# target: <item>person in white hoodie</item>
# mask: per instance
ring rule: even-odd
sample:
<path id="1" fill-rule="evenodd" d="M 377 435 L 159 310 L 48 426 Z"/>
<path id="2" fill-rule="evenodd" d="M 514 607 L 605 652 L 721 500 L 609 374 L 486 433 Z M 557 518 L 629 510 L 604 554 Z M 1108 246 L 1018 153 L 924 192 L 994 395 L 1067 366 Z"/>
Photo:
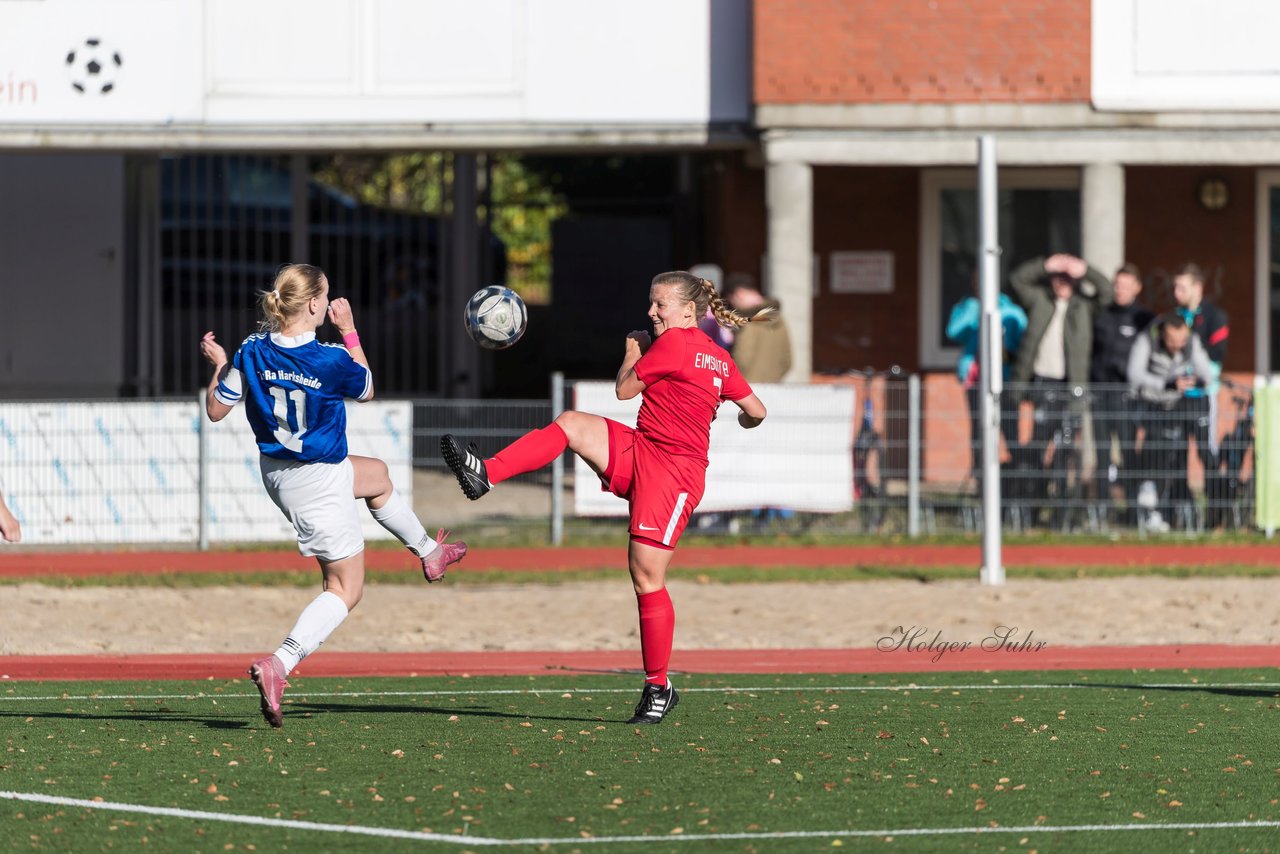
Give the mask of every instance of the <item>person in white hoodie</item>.
<path id="1" fill-rule="evenodd" d="M 1138 336 L 1130 353 L 1127 374 L 1133 395 L 1145 405 L 1146 415 L 1143 421 L 1145 432 L 1141 468 L 1153 476 L 1139 488 L 1138 505 L 1149 512 L 1147 527 L 1157 530 L 1167 530 L 1168 523 L 1165 517 L 1176 504 L 1189 502 L 1190 496 L 1186 473 L 1189 435 L 1204 435 L 1203 427 L 1210 415 L 1205 390 L 1214 380 L 1214 370 L 1207 353 L 1184 319 L 1175 311 L 1157 318 L 1147 333 Z M 1207 466 L 1213 451 L 1198 444 L 1198 453 Z"/>

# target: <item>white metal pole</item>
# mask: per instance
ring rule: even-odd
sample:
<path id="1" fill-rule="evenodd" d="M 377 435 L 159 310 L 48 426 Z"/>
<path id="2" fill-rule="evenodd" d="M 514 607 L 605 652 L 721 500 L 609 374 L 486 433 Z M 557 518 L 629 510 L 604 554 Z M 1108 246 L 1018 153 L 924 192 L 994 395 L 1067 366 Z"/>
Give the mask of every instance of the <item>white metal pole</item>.
<path id="1" fill-rule="evenodd" d="M 197 467 L 197 500 L 198 506 L 197 529 L 197 546 L 200 551 L 207 551 L 209 547 L 208 502 L 209 498 L 209 484 L 210 422 L 206 413 L 206 391 L 202 390 L 197 393 L 198 454 Z"/>
<path id="2" fill-rule="evenodd" d="M 982 584 L 1003 585 L 1005 581 L 1001 550 L 1001 509 L 998 446 L 999 410 L 1002 387 L 1002 330 L 998 306 L 999 281 L 998 206 L 997 166 L 994 136 L 984 135 L 978 139 L 979 186 L 978 190 L 979 228 L 978 250 L 980 282 L 981 320 L 979 355 L 980 367 L 981 442 L 983 475 L 982 487 L 983 525 L 982 563 L 980 577 Z"/>
<path id="3" fill-rule="evenodd" d="M 921 387 L 919 374 L 912 373 L 908 379 L 908 537 L 917 538 L 920 533 L 920 489 L 921 451 L 920 447 Z"/>
<path id="4" fill-rule="evenodd" d="M 551 544 L 555 546 L 563 545 L 563 514 L 564 454 L 559 454 L 552 463 L 551 506 Z M 552 374 L 551 393 L 552 421 L 564 411 L 564 373 L 557 371 Z"/>

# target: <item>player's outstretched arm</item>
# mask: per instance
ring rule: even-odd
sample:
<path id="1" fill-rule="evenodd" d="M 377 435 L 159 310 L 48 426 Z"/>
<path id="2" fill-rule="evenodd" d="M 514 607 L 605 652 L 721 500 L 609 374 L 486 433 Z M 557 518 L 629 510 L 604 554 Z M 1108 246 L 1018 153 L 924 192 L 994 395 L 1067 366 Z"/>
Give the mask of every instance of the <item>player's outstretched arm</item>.
<path id="1" fill-rule="evenodd" d="M 760 425 L 768 414 L 764 405 L 754 393 L 734 403 L 741 409 L 738 415 L 738 422 L 744 429 L 751 429 Z"/>
<path id="2" fill-rule="evenodd" d="M 200 348 L 202 355 L 213 365 L 213 373 L 207 389 L 206 400 L 206 410 L 210 420 L 216 422 L 221 420 L 231 411 L 232 407 L 216 399 L 215 392 L 218 385 L 225 377 L 230 369 L 230 364 L 224 348 L 216 342 L 214 335 L 210 330 L 203 336 L 200 342 Z"/>

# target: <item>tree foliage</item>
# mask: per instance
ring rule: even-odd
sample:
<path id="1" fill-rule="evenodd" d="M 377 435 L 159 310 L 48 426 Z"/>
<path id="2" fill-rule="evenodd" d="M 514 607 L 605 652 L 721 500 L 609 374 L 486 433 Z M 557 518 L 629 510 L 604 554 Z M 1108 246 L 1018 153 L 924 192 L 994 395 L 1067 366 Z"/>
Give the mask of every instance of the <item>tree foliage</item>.
<path id="1" fill-rule="evenodd" d="M 483 192 L 477 214 L 506 246 L 507 270 L 505 283 L 533 304 L 549 302 L 551 270 L 551 228 L 554 221 L 568 212 L 568 205 L 543 172 L 529 168 L 519 155 L 497 155 L 488 157 L 487 169 L 482 164 L 481 177 L 490 181 L 487 194 Z M 440 151 L 382 155 L 340 154 L 325 158 L 315 166 L 315 178 L 368 205 L 440 216 L 452 215 L 449 192 L 453 179 L 453 156 Z"/>

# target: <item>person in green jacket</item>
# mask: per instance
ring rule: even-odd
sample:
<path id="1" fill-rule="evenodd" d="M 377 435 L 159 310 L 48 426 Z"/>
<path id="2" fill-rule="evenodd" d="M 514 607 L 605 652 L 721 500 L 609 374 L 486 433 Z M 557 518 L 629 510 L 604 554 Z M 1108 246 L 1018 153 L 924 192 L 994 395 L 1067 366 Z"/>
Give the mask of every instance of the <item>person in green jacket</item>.
<path id="1" fill-rule="evenodd" d="M 1011 378 L 1016 392 L 1033 404 L 1035 415 L 1030 449 L 1048 465 L 1050 459 L 1048 449 L 1056 431 L 1069 432 L 1068 443 L 1074 443 L 1085 414 L 1096 311 L 1112 303 L 1115 287 L 1108 277 L 1075 255 L 1061 253 L 1027 260 L 1010 274 L 1010 289 L 1027 314 L 1027 327 L 1018 350 Z"/>

